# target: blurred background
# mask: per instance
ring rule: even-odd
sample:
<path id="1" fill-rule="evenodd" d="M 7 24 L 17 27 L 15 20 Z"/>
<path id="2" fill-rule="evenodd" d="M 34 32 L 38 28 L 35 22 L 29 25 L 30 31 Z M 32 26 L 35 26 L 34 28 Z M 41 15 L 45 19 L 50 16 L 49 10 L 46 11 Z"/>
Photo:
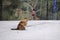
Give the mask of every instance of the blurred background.
<path id="1" fill-rule="evenodd" d="M 30 20 L 60 20 L 60 0 L 2 0 L 2 9 L 1 20 L 20 20 L 26 18 L 28 18 Z"/>

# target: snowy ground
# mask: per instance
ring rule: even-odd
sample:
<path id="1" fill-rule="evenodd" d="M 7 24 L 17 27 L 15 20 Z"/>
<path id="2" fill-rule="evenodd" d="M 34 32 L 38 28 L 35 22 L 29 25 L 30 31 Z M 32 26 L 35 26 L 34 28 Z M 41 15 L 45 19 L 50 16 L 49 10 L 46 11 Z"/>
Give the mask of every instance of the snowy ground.
<path id="1" fill-rule="evenodd" d="M 19 22 L 20 21 L 0 21 L 0 40 L 60 40 L 60 21 L 55 21 L 57 20 L 53 21 L 48 21 L 44 20 L 46 21 L 40 20 L 42 21 L 38 21 L 34 20 L 36 21 L 31 20 L 33 21 L 28 21 L 28 23 L 26 28 L 27 29 L 23 31 L 19 30 L 11 30 L 11 28 L 16 28 Z"/>

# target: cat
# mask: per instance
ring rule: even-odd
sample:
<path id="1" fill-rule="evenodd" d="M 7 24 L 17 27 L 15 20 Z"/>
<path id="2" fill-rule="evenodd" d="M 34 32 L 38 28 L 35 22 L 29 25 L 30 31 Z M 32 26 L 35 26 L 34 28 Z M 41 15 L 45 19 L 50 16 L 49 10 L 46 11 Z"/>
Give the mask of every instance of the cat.
<path id="1" fill-rule="evenodd" d="M 11 29 L 14 30 L 25 30 L 25 26 L 27 25 L 28 20 L 29 19 L 25 18 L 21 21 L 20 21 L 16 29 Z"/>

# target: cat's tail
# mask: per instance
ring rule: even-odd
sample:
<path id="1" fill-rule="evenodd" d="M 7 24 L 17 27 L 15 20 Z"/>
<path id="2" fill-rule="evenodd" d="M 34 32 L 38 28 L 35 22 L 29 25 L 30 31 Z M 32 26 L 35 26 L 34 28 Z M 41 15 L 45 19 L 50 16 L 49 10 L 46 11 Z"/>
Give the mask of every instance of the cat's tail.
<path id="1" fill-rule="evenodd" d="M 18 30 L 16 29 L 10 29 L 13 30 Z"/>

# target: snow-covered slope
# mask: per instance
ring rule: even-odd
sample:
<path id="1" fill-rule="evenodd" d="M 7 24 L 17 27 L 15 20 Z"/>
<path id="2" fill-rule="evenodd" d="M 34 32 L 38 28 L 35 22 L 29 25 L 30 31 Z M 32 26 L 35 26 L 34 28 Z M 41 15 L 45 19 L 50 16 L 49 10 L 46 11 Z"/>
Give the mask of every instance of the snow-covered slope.
<path id="1" fill-rule="evenodd" d="M 19 22 L 20 21 L 0 21 L 0 40 L 60 40 L 60 21 L 55 21 L 57 20 L 53 21 L 48 21 L 44 20 L 46 21 L 42 20 L 40 21 L 34 20 L 36 21 L 31 20 L 33 21 L 28 21 L 28 23 L 26 27 L 26 30 L 21 31 L 23 30 L 11 30 L 11 28 L 16 28 Z"/>

